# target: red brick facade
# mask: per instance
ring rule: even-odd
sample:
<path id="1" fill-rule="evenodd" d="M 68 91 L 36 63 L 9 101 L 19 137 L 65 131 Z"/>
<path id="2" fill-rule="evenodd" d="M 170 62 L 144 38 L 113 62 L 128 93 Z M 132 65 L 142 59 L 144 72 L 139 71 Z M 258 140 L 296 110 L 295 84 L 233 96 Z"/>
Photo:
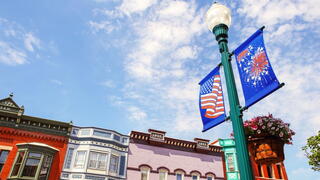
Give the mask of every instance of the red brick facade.
<path id="1" fill-rule="evenodd" d="M 53 135 L 49 135 L 44 133 L 34 132 L 4 127 L 0 127 L 0 146 L 12 147 L 9 153 L 6 161 L 0 174 L 0 179 L 3 180 L 7 179 L 9 177 L 18 149 L 16 145 L 20 143 L 29 143 L 34 142 L 46 144 L 59 150 L 54 156 L 52 163 L 50 172 L 49 176 L 49 180 L 58 180 L 60 176 L 60 173 L 62 169 L 68 142 L 68 137 L 59 136 Z"/>

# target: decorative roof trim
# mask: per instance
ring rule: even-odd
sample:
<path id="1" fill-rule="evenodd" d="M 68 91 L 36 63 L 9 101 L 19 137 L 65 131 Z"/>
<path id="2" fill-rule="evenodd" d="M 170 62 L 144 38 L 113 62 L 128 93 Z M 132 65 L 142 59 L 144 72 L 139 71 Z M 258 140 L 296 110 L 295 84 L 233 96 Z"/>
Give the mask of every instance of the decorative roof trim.
<path id="1" fill-rule="evenodd" d="M 130 136 L 130 142 L 133 143 L 137 143 L 146 144 L 150 145 L 163 147 L 173 149 L 182 150 L 200 153 L 206 154 L 211 153 L 217 153 L 221 156 L 223 154 L 222 149 L 221 147 L 212 145 L 208 145 L 208 148 L 202 149 L 200 150 L 198 146 L 197 142 L 194 142 L 183 140 L 168 137 L 164 137 L 164 141 L 156 143 L 150 138 L 150 134 L 136 131 L 131 131 Z"/>

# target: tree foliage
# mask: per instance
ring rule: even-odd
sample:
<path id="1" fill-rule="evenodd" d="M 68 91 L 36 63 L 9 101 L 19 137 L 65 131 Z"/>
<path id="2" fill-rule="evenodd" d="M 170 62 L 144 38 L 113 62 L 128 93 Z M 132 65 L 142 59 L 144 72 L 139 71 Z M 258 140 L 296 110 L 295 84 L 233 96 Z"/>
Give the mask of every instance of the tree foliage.
<path id="1" fill-rule="evenodd" d="M 320 171 L 320 130 L 317 135 L 309 137 L 307 140 L 307 144 L 301 149 L 305 151 L 305 154 L 309 160 L 309 165 L 313 167 L 311 168 L 315 171 Z"/>

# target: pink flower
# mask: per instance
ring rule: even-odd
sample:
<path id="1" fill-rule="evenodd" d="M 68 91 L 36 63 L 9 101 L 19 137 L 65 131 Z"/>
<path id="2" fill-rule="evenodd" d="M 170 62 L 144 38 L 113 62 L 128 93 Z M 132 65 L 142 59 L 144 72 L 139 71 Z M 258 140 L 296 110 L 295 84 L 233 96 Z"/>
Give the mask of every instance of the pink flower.
<path id="1" fill-rule="evenodd" d="M 253 130 L 257 130 L 258 128 L 258 126 L 254 124 L 252 124 L 251 127 Z"/>
<path id="2" fill-rule="evenodd" d="M 266 127 L 267 126 L 262 126 L 262 129 L 265 129 Z"/>
<path id="3" fill-rule="evenodd" d="M 283 137 L 284 134 L 282 133 L 284 132 L 280 132 L 279 135 L 279 137 Z"/>

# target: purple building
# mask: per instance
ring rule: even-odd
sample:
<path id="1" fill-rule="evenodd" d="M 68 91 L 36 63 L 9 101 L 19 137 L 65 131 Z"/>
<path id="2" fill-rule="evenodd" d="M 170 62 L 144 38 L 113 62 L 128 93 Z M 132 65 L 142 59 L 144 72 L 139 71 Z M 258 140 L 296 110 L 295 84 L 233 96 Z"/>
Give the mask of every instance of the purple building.
<path id="1" fill-rule="evenodd" d="M 147 133 L 132 131 L 130 135 L 130 140 L 128 156 L 127 176 L 128 180 L 203 180 L 226 179 L 225 176 L 224 155 L 220 146 L 209 145 L 209 140 L 196 138 L 194 142 L 165 137 L 165 132 L 151 129 L 149 129 L 149 133 Z"/>

